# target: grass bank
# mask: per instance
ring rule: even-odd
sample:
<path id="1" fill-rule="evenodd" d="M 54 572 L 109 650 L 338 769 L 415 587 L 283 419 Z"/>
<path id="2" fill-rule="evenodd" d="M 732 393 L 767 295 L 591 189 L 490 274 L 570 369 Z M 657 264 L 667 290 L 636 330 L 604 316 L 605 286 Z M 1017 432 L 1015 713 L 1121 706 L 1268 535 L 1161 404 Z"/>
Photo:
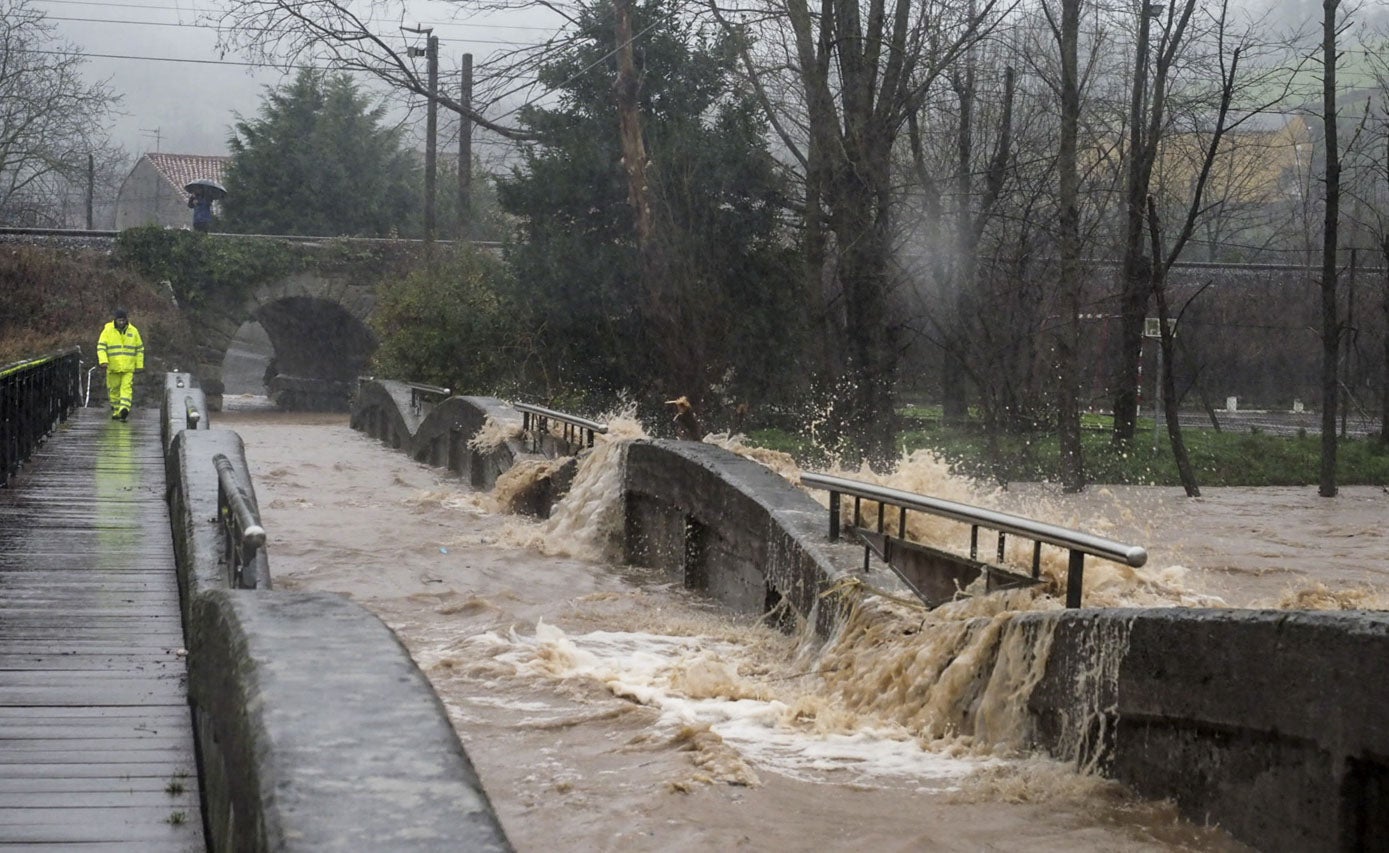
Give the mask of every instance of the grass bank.
<path id="1" fill-rule="evenodd" d="M 100 250 L 44 248 L 22 245 L 0 246 L 0 289 L 7 297 L 6 311 L 0 312 L 0 365 L 80 345 L 85 361 L 94 364 L 96 340 L 115 307 L 125 307 L 147 343 L 147 369 L 151 372 L 166 370 L 166 365 L 191 363 L 195 345 L 185 320 L 174 304 L 169 289 L 152 283 L 118 264 L 108 253 Z"/>
<path id="2" fill-rule="evenodd" d="M 1320 437 L 1314 434 L 1279 436 L 1253 430 L 1240 432 L 1204 428 L 1182 430 L 1199 486 L 1301 486 L 1319 483 Z M 905 428 L 900 438 L 905 451 L 930 450 L 945 458 L 960 475 L 997 482 L 1047 481 L 1056 478 L 1060 445 L 1054 432 L 1000 436 L 993 450 L 982 430 L 975 428 L 951 429 L 940 426 L 938 413 L 918 408 L 903 412 Z M 1129 447 L 1115 447 L 1110 438 L 1110 418 L 1086 415 L 1083 433 L 1084 462 L 1089 483 L 1180 486 L 1180 479 L 1165 429 L 1161 430 L 1154 445 L 1152 420 L 1139 420 L 1138 437 Z M 1389 485 L 1389 449 L 1376 439 L 1345 438 L 1338 443 L 1337 478 L 1339 485 Z M 828 461 L 808 440 L 782 430 L 758 430 L 749 434 L 750 443 L 790 453 L 805 467 L 819 467 Z"/>

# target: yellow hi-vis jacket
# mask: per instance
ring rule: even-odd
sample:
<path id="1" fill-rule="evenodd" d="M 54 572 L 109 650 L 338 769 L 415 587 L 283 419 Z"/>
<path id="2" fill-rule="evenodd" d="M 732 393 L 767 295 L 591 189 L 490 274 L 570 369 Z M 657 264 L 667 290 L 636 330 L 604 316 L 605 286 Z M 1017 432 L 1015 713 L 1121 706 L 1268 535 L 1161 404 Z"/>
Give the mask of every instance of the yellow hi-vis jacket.
<path id="1" fill-rule="evenodd" d="M 112 320 L 105 325 L 97 344 L 97 355 L 99 364 L 107 365 L 108 372 L 123 373 L 144 369 L 144 345 L 139 332 L 133 324 L 128 323 L 124 333 L 118 330 Z"/>

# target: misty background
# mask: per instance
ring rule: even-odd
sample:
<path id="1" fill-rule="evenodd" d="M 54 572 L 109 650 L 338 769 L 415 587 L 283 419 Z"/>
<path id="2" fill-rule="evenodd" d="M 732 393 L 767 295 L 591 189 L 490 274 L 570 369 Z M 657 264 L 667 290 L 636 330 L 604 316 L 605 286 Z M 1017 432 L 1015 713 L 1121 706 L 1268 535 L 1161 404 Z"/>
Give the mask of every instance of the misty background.
<path id="1" fill-rule="evenodd" d="M 122 99 L 109 130 L 110 141 L 128 154 L 131 166 L 140 155 L 156 151 L 179 154 L 225 155 L 237 116 L 255 117 L 266 89 L 281 86 L 294 71 L 255 65 L 238 54 L 219 50 L 216 22 L 222 10 L 217 4 L 163 0 L 33 0 L 33 7 L 45 14 L 59 36 L 88 58 L 83 75 L 90 81 L 107 81 L 110 89 Z M 394 8 L 398 17 L 378 17 L 373 30 L 403 46 L 424 44 L 424 35 L 401 32 L 398 27 L 431 27 L 439 40 L 441 88 L 457 82 L 462 54 L 472 53 L 476 67 L 492 56 L 546 40 L 560 24 L 559 16 L 544 9 L 498 10 L 461 17 L 462 7 L 449 3 L 413 2 Z M 422 147 L 423 102 L 386 92 L 379 82 L 359 74 L 355 79 L 364 90 L 390 102 L 392 118 L 406 124 L 416 147 Z M 474 140 L 475 153 L 485 164 L 502 154 L 487 133 L 477 133 Z M 457 118 L 444 110 L 440 116 L 440 145 L 444 150 L 457 139 Z"/>

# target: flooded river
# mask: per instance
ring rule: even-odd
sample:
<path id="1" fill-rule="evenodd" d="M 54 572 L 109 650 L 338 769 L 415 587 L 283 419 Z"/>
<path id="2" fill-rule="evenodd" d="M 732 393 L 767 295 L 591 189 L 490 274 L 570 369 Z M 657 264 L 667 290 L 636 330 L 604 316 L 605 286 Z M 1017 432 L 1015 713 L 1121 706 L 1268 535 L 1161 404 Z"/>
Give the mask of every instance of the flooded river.
<path id="1" fill-rule="evenodd" d="M 726 613 L 661 576 L 596 558 L 612 513 L 612 477 L 583 471 L 576 486 L 588 499 L 546 523 L 498 513 L 488 496 L 348 428 L 345 416 L 233 411 L 214 416 L 213 424 L 242 434 L 269 540 L 271 571 L 277 588 L 341 592 L 372 610 L 396 631 L 439 693 L 518 851 L 579 850 L 965 850 L 1090 851 L 1242 849 L 1217 830 L 1182 823 L 1168 805 L 1135 801 L 1113 784 L 1077 774 L 1055 761 L 1016 754 L 1006 734 L 965 731 L 951 723 L 951 695 L 906 682 L 933 654 L 964 661 L 980 641 L 960 626 L 984 623 L 979 608 L 930 617 L 939 635 L 908 650 L 913 666 L 872 650 L 872 628 L 822 646 Z M 1150 566 L 1136 572 L 1090 570 L 1086 601 L 1093 603 L 1342 606 L 1382 602 L 1389 581 L 1384 562 L 1383 492 L 1352 489 L 1327 502 L 1310 490 L 1218 490 L 1194 503 L 1175 490 L 1093 490 L 1077 498 L 1030 487 L 975 499 L 1150 547 Z M 968 484 L 940 481 L 935 491 L 970 490 Z M 922 462 L 918 476 L 945 476 Z"/>

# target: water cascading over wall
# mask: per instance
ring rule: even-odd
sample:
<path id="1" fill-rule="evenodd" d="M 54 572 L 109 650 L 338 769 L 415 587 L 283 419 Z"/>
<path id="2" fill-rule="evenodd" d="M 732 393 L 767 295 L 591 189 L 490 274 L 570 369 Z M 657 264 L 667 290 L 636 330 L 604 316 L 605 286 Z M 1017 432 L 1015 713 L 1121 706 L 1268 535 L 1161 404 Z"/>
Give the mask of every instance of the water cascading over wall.
<path id="1" fill-rule="evenodd" d="M 967 733 L 988 741 L 1038 748 L 1129 784 L 1145 796 L 1172 799 L 1192 821 L 1214 823 L 1261 850 L 1313 851 L 1384 849 L 1389 838 L 1389 718 L 1380 711 L 1389 699 L 1389 618 L 1386 614 L 1197 609 L 1050 609 L 1010 612 L 1000 597 L 994 613 L 954 623 L 955 642 L 942 642 L 940 656 L 923 655 L 919 634 L 926 625 L 846 624 L 845 617 L 864 618 L 863 597 L 908 595 L 887 570 L 863 575 L 859 548 L 828 542 L 825 511 L 800 489 L 759 464 L 706 443 L 644 440 L 628 445 L 622 481 L 627 558 L 658 568 L 742 612 L 763 613 L 783 604 L 843 648 L 846 631 L 881 632 L 857 647 L 876 657 L 900 653 L 904 670 L 918 663 L 895 706 L 923 734 Z M 391 383 L 367 383 L 360 397 L 380 406 Z M 412 450 L 412 436 L 397 436 L 400 449 Z M 861 688 L 865 704 L 883 691 Z"/>

